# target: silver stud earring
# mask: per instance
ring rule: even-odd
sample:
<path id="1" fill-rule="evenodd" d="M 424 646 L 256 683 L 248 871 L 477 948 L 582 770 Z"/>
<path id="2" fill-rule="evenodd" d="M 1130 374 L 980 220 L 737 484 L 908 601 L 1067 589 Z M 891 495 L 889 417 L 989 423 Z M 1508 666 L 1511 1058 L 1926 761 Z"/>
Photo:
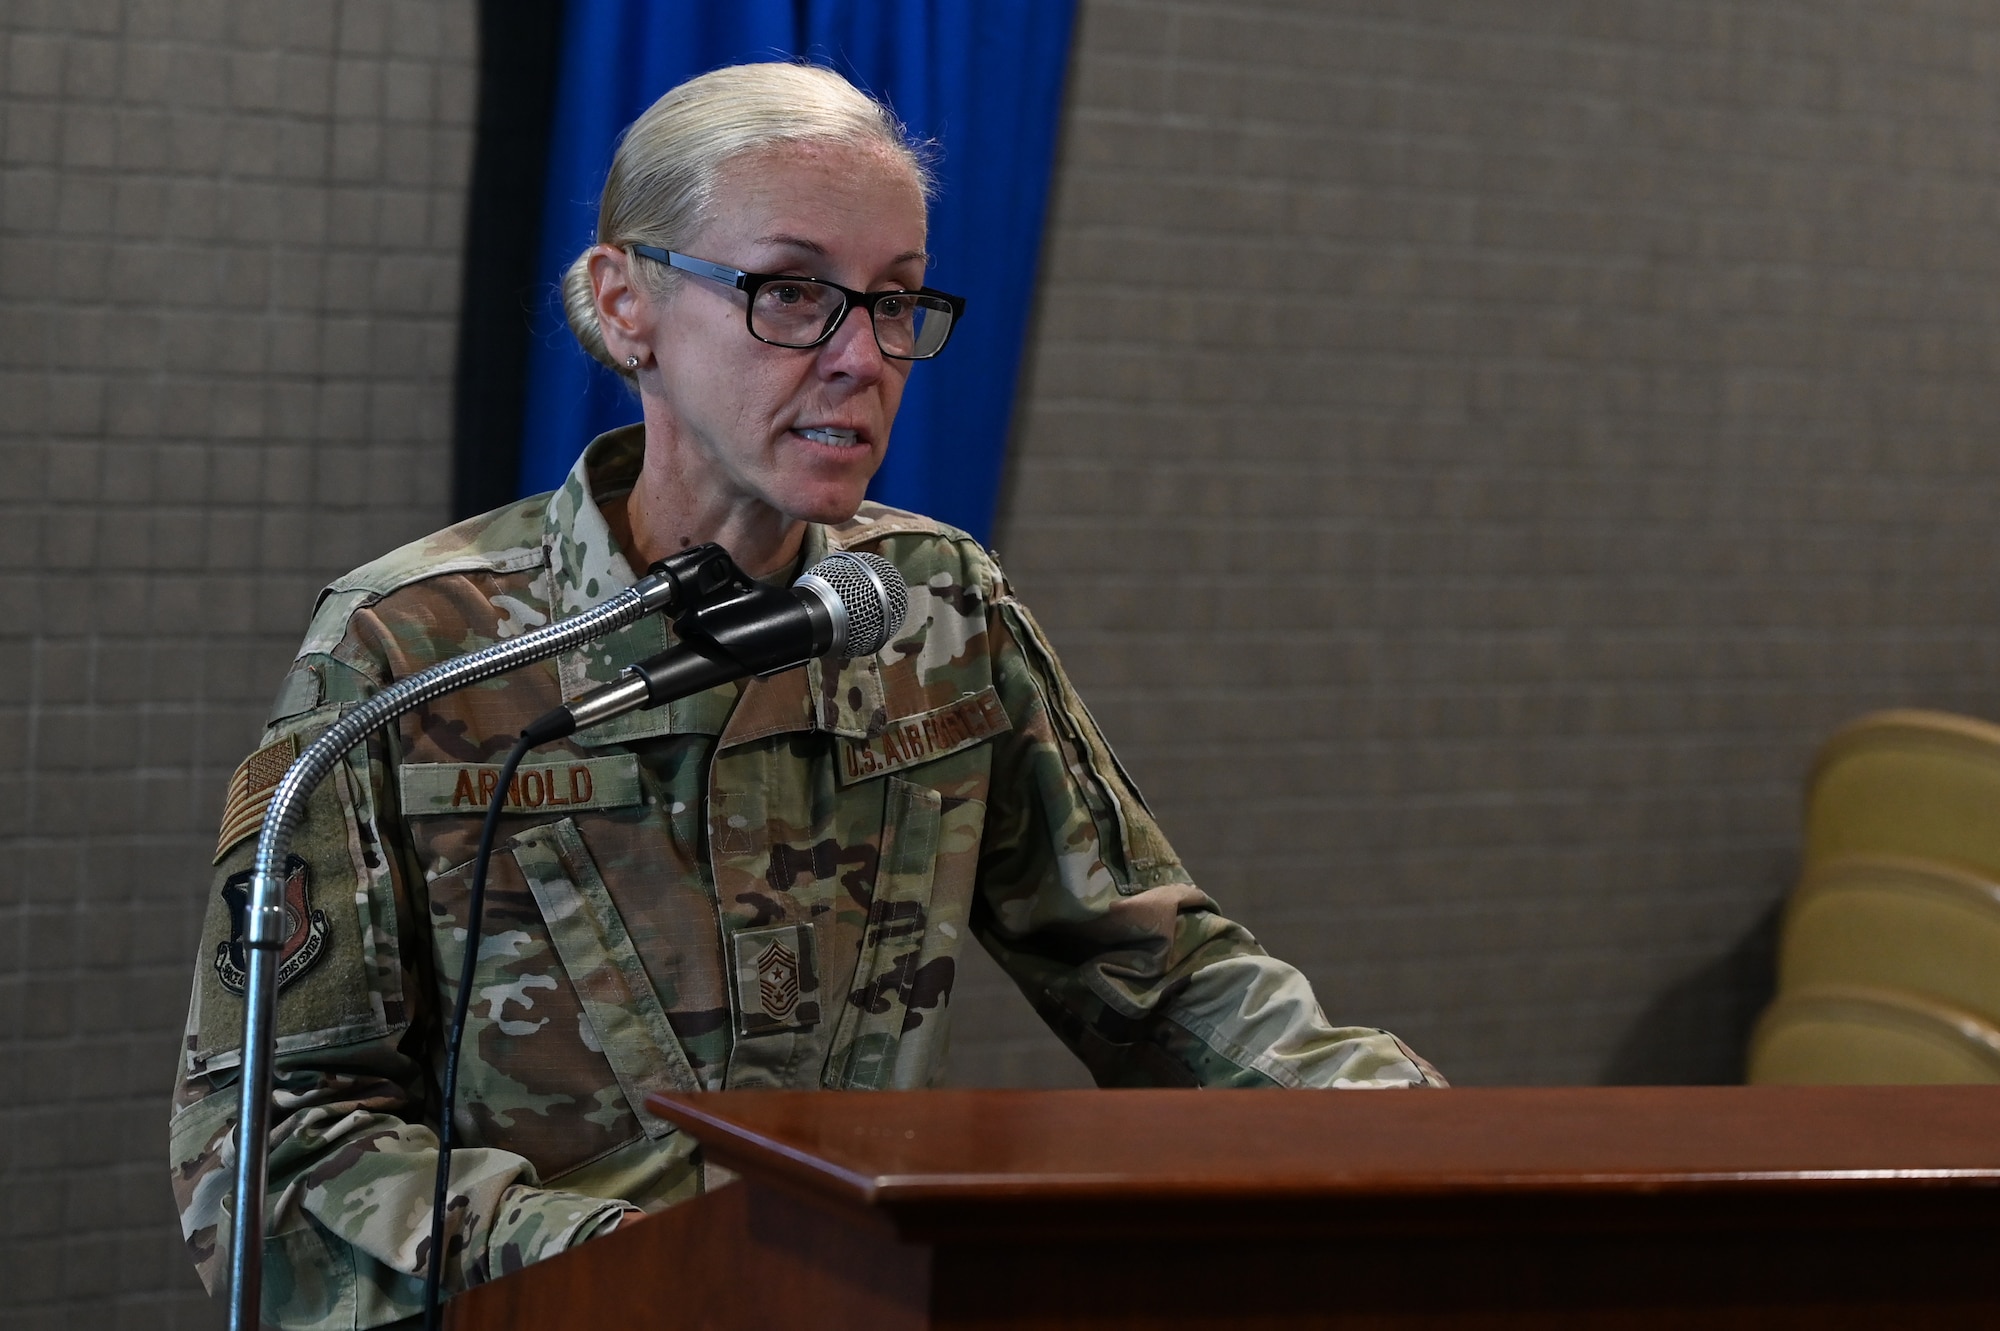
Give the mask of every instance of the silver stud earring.
<path id="1" fill-rule="evenodd" d="M 625 364 L 628 369 L 636 369 L 639 364 L 639 359 L 635 356 L 628 356 L 625 361 Z"/>

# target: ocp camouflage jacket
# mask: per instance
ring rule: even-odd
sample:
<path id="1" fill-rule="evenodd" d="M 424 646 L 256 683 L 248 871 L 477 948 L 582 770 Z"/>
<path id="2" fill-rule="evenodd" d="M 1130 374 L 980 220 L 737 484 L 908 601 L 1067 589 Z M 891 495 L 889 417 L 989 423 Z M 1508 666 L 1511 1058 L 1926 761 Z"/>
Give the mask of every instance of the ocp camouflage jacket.
<path id="1" fill-rule="evenodd" d="M 699 1193 L 704 1172 L 695 1145 L 645 1108 L 648 1092 L 726 1087 L 916 1088 L 940 1074 L 957 954 L 969 930 L 1104 1085 L 1397 1086 L 1423 1084 L 1435 1075 L 1387 1033 L 1327 1025 L 1303 976 L 1267 956 L 1191 882 L 1004 577 L 978 544 L 938 522 L 870 504 L 848 524 L 808 529 L 805 563 L 836 549 L 872 549 L 902 569 L 913 592 L 905 629 L 879 656 L 826 662 L 622 718 L 533 753 L 512 786 L 492 866 L 460 1082 L 449 1289 L 492 1278 L 587 1238 L 630 1207 L 657 1209 Z M 465 903 L 481 816 L 510 740 L 526 721 L 668 645 L 656 617 L 582 650 L 437 700 L 355 749 L 313 796 L 290 860 L 265 1267 L 266 1318 L 289 1327 L 374 1326 L 416 1311 L 429 1222 L 441 1029 L 465 952 Z M 191 1006 L 170 1142 L 186 1241 L 212 1291 L 225 1278 L 242 1003 L 241 890 L 268 795 L 299 748 L 360 697 L 438 661 L 583 611 L 634 581 L 596 502 L 630 490 L 642 446 L 635 428 L 595 442 L 563 488 L 447 529 L 341 578 L 325 591 L 260 747 L 233 778 Z"/>

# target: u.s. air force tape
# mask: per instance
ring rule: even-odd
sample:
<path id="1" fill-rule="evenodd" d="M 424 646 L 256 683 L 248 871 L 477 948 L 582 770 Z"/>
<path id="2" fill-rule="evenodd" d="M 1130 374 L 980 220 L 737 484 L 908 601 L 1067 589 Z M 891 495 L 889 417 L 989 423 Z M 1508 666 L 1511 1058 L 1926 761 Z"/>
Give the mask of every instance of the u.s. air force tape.
<path id="1" fill-rule="evenodd" d="M 638 804 L 642 799 L 636 755 L 623 754 L 520 766 L 509 784 L 503 811 L 510 813 L 528 813 L 616 808 Z M 405 817 L 483 813 L 498 786 L 499 764 L 405 764 L 399 770 Z"/>
<path id="2" fill-rule="evenodd" d="M 837 776 L 843 786 L 882 775 L 964 748 L 1012 728 L 994 687 L 990 686 L 926 713 L 891 719 L 874 735 L 860 740 L 842 739 Z"/>

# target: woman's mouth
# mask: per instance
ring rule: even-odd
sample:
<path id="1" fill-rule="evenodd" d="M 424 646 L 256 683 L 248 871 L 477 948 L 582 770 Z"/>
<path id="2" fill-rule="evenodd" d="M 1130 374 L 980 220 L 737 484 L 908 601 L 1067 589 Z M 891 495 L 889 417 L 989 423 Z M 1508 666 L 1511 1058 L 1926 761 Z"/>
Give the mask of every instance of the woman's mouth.
<path id="1" fill-rule="evenodd" d="M 842 448 L 859 446 L 862 442 L 858 430 L 830 427 L 801 427 L 794 431 L 802 437 L 812 442 L 832 447 Z"/>

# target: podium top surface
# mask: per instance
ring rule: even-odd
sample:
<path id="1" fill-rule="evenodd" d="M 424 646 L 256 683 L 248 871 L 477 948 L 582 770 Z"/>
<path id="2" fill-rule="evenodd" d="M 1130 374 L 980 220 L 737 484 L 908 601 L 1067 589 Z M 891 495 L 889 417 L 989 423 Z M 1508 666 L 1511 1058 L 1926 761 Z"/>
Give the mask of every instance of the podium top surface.
<path id="1" fill-rule="evenodd" d="M 1822 1190 L 1977 1190 L 2000 1202 L 2000 1108 L 2000 1087 L 1658 1087 L 1319 1092 L 1162 1090 L 838 1092 L 742 1091 L 655 1096 L 652 1108 L 702 1142 L 714 1159 L 745 1174 L 799 1185 L 832 1199 L 868 1207 L 950 1201 L 1168 1201 L 1510 1195 L 1558 1196 L 1736 1192 L 1809 1196 Z"/>

